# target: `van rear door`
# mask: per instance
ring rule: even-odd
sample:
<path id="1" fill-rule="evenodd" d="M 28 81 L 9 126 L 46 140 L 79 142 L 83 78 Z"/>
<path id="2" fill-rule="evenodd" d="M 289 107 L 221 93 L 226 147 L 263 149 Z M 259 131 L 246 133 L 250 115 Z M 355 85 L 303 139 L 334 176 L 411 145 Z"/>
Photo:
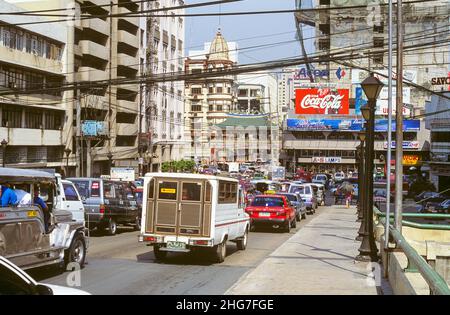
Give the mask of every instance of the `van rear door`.
<path id="1" fill-rule="evenodd" d="M 155 178 L 153 183 L 148 186 L 155 190 L 148 193 L 146 231 L 158 234 L 163 234 L 191 236 L 210 236 L 211 206 L 211 186 L 203 180 L 188 179 L 184 180 L 178 180 L 170 178 Z M 150 216 L 150 210 L 153 205 L 153 211 Z"/>

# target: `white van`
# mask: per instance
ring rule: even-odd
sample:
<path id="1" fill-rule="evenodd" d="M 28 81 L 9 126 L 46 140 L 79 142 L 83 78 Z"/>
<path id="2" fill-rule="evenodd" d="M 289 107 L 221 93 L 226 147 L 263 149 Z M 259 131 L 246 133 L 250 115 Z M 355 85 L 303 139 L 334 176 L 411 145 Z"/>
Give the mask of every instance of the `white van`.
<path id="1" fill-rule="evenodd" d="M 57 190 L 56 199 L 56 207 L 59 209 L 68 211 L 72 213 L 73 220 L 80 223 L 85 223 L 85 213 L 83 204 L 80 196 L 77 189 L 74 184 L 70 181 L 66 180 L 62 180 L 60 174 L 57 173 L 55 174 Z"/>
<path id="2" fill-rule="evenodd" d="M 228 241 L 235 242 L 239 250 L 245 250 L 250 226 L 250 220 L 244 209 L 245 202 L 243 192 L 239 187 L 239 183 L 236 179 L 206 175 L 173 173 L 149 173 L 145 175 L 143 199 L 141 232 L 139 238 L 139 242 L 145 242 L 153 246 L 156 259 L 161 260 L 165 258 L 168 252 L 188 252 L 194 249 L 212 248 L 217 262 L 223 262 L 226 255 L 226 245 Z"/>

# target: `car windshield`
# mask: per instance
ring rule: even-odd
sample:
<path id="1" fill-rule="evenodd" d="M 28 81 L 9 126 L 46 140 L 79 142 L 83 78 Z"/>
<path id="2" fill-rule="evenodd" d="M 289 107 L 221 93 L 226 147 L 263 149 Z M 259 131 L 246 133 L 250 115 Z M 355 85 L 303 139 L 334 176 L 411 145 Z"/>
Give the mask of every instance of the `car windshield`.
<path id="1" fill-rule="evenodd" d="M 319 175 L 315 178 L 318 180 L 327 180 L 327 176 L 325 175 Z"/>
<path id="2" fill-rule="evenodd" d="M 251 206 L 255 206 L 274 207 L 283 207 L 284 205 L 283 199 L 282 198 L 272 197 L 257 197 L 252 201 Z"/>

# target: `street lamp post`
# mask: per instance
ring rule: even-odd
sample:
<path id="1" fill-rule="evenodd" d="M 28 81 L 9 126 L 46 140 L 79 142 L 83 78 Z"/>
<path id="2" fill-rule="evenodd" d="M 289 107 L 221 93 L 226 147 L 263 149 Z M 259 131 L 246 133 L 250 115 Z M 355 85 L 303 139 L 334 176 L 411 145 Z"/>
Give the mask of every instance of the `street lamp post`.
<path id="1" fill-rule="evenodd" d="M 362 82 L 361 85 L 368 99 L 368 104 L 361 108 L 362 113 L 367 123 L 366 132 L 365 165 L 364 185 L 367 190 L 365 191 L 364 214 L 364 222 L 367 233 L 364 234 L 361 245 L 359 249 L 360 254 L 355 259 L 359 261 L 378 261 L 378 250 L 375 243 L 373 224 L 373 179 L 374 157 L 374 134 L 376 101 L 383 86 L 383 83 L 372 74 Z"/>
<path id="2" fill-rule="evenodd" d="M 107 157 L 109 161 L 109 174 L 111 174 L 112 166 L 112 159 L 113 155 L 110 151 L 107 155 Z"/>
<path id="3" fill-rule="evenodd" d="M 64 151 L 66 155 L 66 177 L 69 177 L 69 156 L 72 151 L 70 150 L 72 149 L 67 148 L 65 149 L 64 150 Z"/>
<path id="4" fill-rule="evenodd" d="M 3 156 L 2 154 L 2 159 L 3 167 L 5 167 L 6 153 L 6 148 L 8 144 L 8 143 L 4 138 L 1 142 L 2 150 Z"/>
<path id="5" fill-rule="evenodd" d="M 364 131 L 358 132 L 358 137 L 360 141 L 360 145 L 358 146 L 360 159 L 359 158 L 358 183 L 358 202 L 359 206 L 358 217 L 358 222 L 361 222 L 360 229 L 359 227 L 358 235 L 356 238 L 357 241 L 362 241 L 364 236 L 368 233 L 365 228 L 365 223 L 364 219 L 365 215 L 365 208 L 364 204 L 366 199 L 365 196 L 366 191 L 365 186 L 365 175 L 364 162 L 365 164 L 364 155 L 364 146 L 366 135 Z"/>

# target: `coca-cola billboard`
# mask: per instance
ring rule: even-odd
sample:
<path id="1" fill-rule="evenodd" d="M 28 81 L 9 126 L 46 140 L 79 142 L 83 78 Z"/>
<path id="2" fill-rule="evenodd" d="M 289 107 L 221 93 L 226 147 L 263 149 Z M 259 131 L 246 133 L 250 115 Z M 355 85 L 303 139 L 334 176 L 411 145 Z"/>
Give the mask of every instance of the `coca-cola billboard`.
<path id="1" fill-rule="evenodd" d="M 320 89 L 313 88 L 309 89 L 296 89 L 296 114 L 323 114 L 327 115 L 336 114 L 344 115 L 349 114 L 349 89 L 332 89 L 326 88 Z"/>

